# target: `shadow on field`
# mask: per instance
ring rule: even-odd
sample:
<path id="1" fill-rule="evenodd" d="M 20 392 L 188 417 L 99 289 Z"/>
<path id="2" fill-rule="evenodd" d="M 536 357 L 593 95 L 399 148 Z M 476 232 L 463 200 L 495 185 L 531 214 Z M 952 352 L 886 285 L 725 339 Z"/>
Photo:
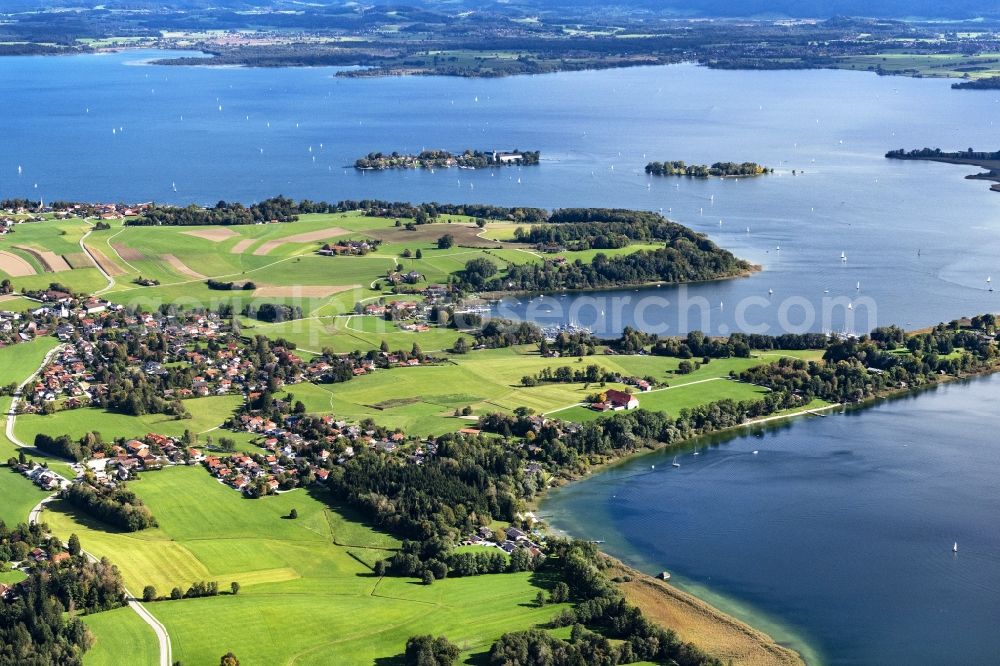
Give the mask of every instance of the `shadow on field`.
<path id="1" fill-rule="evenodd" d="M 309 496 L 323 503 L 347 521 L 356 523 L 378 534 L 396 540 L 398 536 L 376 524 L 362 512 L 337 499 L 324 487 L 311 484 L 304 489 Z M 356 544 L 343 539 L 337 534 L 332 525 L 333 541 L 336 545 L 350 547 L 369 548 L 370 544 Z"/>
<path id="2" fill-rule="evenodd" d="M 132 534 L 134 533 L 119 528 L 108 523 L 104 522 L 81 510 L 64 500 L 57 499 L 46 504 L 46 511 L 57 512 L 68 516 L 78 523 L 91 530 L 100 531 L 112 534 Z M 41 519 L 44 524 L 44 512 Z"/>

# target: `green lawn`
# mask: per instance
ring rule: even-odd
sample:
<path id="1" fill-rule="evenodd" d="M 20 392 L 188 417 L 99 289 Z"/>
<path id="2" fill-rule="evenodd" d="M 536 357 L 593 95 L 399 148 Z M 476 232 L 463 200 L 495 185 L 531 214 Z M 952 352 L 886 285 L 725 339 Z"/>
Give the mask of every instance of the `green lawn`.
<path id="1" fill-rule="evenodd" d="M 41 433 L 57 436 L 65 434 L 77 439 L 92 431 L 100 432 L 106 440 L 121 437 L 141 437 L 151 432 L 171 436 L 181 436 L 186 429 L 196 433 L 206 433 L 220 425 L 234 412 L 243 401 L 241 396 L 229 395 L 184 400 L 183 403 L 193 418 L 178 420 L 164 414 L 152 414 L 139 417 L 93 408 L 60 411 L 48 416 L 33 414 L 19 416 L 16 425 L 16 434 L 23 442 L 32 443 L 36 434 Z M 210 433 L 217 436 L 233 436 L 223 431 Z"/>
<path id="2" fill-rule="evenodd" d="M 924 77 L 967 78 L 975 79 L 1000 75 L 1000 53 L 983 53 L 974 55 L 958 54 L 914 54 L 901 51 L 859 56 L 843 56 L 834 59 L 834 66 L 844 69 L 877 70 L 890 74 L 917 75 Z"/>
<path id="3" fill-rule="evenodd" d="M 27 575 L 23 572 L 19 570 L 11 570 L 0 573 L 0 583 L 11 585 L 16 584 L 26 579 Z"/>
<path id="4" fill-rule="evenodd" d="M 155 635 L 150 627 L 130 608 L 124 607 L 113 610 L 85 616 L 81 618 L 91 631 L 95 639 L 94 646 L 84 654 L 84 666 L 120 666 L 124 664 L 158 664 L 159 648 Z"/>
<path id="5" fill-rule="evenodd" d="M 4 462 L 4 466 L 0 467 L 0 520 L 10 526 L 27 521 L 30 510 L 41 500 L 50 494 L 37 487 L 26 478 L 6 467 Z"/>
<path id="6" fill-rule="evenodd" d="M 29 342 L 0 348 L 0 385 L 5 385 L 9 383 L 20 383 L 37 370 L 46 353 L 59 344 L 55 337 L 45 337 L 33 340 Z"/>
<path id="7" fill-rule="evenodd" d="M 218 580 L 224 589 L 234 579 L 243 585 L 237 596 L 152 603 L 146 606 L 171 632 L 175 659 L 194 664 L 215 663 L 220 655 L 231 649 L 244 664 L 364 664 L 401 654 L 408 636 L 425 633 L 445 634 L 469 655 L 481 655 L 501 633 L 540 625 L 561 609 L 558 605 L 535 609 L 531 602 L 544 581 L 530 574 L 497 575 L 439 581 L 428 587 L 407 579 L 376 579 L 358 554 L 389 553 L 399 542 L 333 510 L 322 492 L 301 490 L 259 500 L 248 500 L 214 480 L 200 467 L 180 467 L 147 474 L 130 486 L 144 498 L 161 527 L 132 534 L 116 533 L 56 502 L 43 517 L 63 539 L 75 531 L 88 551 L 109 557 L 120 567 L 130 590 L 153 584 L 162 594 L 175 584 L 185 587 L 195 580 Z M 99 627 L 96 635 L 110 637 L 109 643 L 133 629 Z M 297 509 L 298 520 L 284 519 L 292 507 Z"/>
<path id="8" fill-rule="evenodd" d="M 0 519 L 10 525 L 25 521 L 31 508 L 48 494 L 39 489 L 26 479 L 6 467 L 6 462 L 8 458 L 17 456 L 18 449 L 6 437 L 6 422 L 11 400 L 10 396 L 0 397 Z M 36 370 L 47 352 L 58 344 L 56 339 L 47 337 L 0 349 L 0 385 L 11 383 L 19 384 Z"/>
<path id="9" fill-rule="evenodd" d="M 763 389 L 730 381 L 706 381 L 728 377 L 730 371 L 738 372 L 785 355 L 807 358 L 819 358 L 818 352 L 774 352 L 747 359 L 716 359 L 687 375 L 674 375 L 681 359 L 652 356 L 608 356 L 602 354 L 584 358 L 549 359 L 541 357 L 533 345 L 504 349 L 479 351 L 451 357 L 445 364 L 379 371 L 341 384 L 290 387 L 290 392 L 305 403 L 309 412 L 328 412 L 350 421 L 372 418 L 382 425 L 400 428 L 411 434 L 425 435 L 453 431 L 473 424 L 469 420 L 454 417 L 455 410 L 471 405 L 474 414 L 496 411 L 511 411 L 523 405 L 565 419 L 590 420 L 598 414 L 576 405 L 601 389 L 598 384 L 570 383 L 548 383 L 526 388 L 519 383 L 523 376 L 536 374 L 544 368 L 556 368 L 567 365 L 575 369 L 595 364 L 606 370 L 628 376 L 652 376 L 659 381 L 668 383 L 672 388 L 640 395 L 640 402 L 644 408 L 676 414 L 680 409 L 727 398 L 739 400 L 756 398 L 763 394 Z M 624 389 L 624 385 L 611 383 L 604 388 Z"/>

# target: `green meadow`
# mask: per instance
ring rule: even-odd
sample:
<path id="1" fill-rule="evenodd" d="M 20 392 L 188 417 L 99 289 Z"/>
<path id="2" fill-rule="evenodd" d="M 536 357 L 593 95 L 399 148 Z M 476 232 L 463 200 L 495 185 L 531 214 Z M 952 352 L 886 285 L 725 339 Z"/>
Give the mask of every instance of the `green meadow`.
<path id="1" fill-rule="evenodd" d="M 577 359 L 543 358 L 533 344 L 505 349 L 475 351 L 466 355 L 452 355 L 443 364 L 378 371 L 340 384 L 291 386 L 286 389 L 312 413 L 331 413 L 350 422 L 372 417 L 377 423 L 419 435 L 438 434 L 474 425 L 474 419 L 454 417 L 455 410 L 470 406 L 474 415 L 495 411 L 510 412 L 522 406 L 566 420 L 587 421 L 599 414 L 577 404 L 603 389 L 598 384 L 572 383 L 545 383 L 530 387 L 521 386 L 521 377 L 568 365 L 575 369 L 595 364 L 606 370 L 625 376 L 651 376 L 670 387 L 639 394 L 640 407 L 675 414 L 680 410 L 722 399 L 747 400 L 761 398 L 763 389 L 727 379 L 730 374 L 785 356 L 819 359 L 819 352 L 776 352 L 749 358 L 716 359 L 687 375 L 675 374 L 681 360 L 671 357 L 599 355 Z M 626 389 L 624 384 L 609 383 L 605 388 Z"/>
<path id="2" fill-rule="evenodd" d="M 17 456 L 17 447 L 6 438 L 6 422 L 11 400 L 10 396 L 0 397 L 0 519 L 10 525 L 25 521 L 31 508 L 47 495 L 28 480 L 5 466 L 8 458 Z M 12 383 L 19 384 L 31 375 L 39 366 L 46 353 L 57 345 L 55 338 L 40 338 L 32 341 L 0 349 L 0 386 Z"/>
<path id="3" fill-rule="evenodd" d="M 834 66 L 844 69 L 868 70 L 877 69 L 890 74 L 930 77 L 975 79 L 996 76 L 1000 76 L 1000 54 L 995 53 L 963 54 L 950 53 L 932 54 L 920 54 L 908 53 L 901 50 L 897 52 L 889 51 L 875 55 L 844 56 L 834 59 Z"/>
<path id="4" fill-rule="evenodd" d="M 113 302 L 154 309 L 163 303 L 216 308 L 226 303 L 238 310 L 248 303 L 269 302 L 300 305 L 309 318 L 278 325 L 254 324 L 264 334 L 284 337 L 316 352 L 327 347 L 339 352 L 376 348 L 383 337 L 358 327 L 358 320 L 344 322 L 334 315 L 352 314 L 355 304 L 393 295 L 384 277 L 398 265 L 403 272 L 416 271 L 424 277 L 414 287 L 445 282 L 463 270 L 467 261 L 482 256 L 503 269 L 510 265 L 544 261 L 545 257 L 529 246 L 508 243 L 516 225 L 495 222 L 480 230 L 465 216 L 443 216 L 434 224 L 420 225 L 410 232 L 391 219 L 370 217 L 357 213 L 306 215 L 294 223 L 224 227 L 127 227 L 120 221 L 111 221 L 111 229 L 91 232 L 84 242 L 114 279 L 112 286 L 82 252 L 79 243 L 92 228 L 91 221 L 73 220 L 20 224 L 14 233 L 0 240 L 0 250 L 12 252 L 30 264 L 37 274 L 12 279 L 17 289 L 39 289 L 57 281 L 78 292 L 99 292 Z M 426 349 L 446 349 L 453 345 L 457 332 L 432 330 L 418 335 L 397 330 L 383 333 L 390 345 L 409 346 L 415 339 Z M 315 253 L 323 243 L 349 239 L 382 241 L 378 249 L 365 256 L 322 257 Z M 48 273 L 34 255 L 17 247 L 26 247 L 64 257 L 73 269 Z M 209 278 L 227 282 L 253 282 L 260 290 L 211 291 L 205 282 Z M 561 252 L 569 260 L 591 261 L 597 251 Z M 604 253 L 617 256 L 657 246 L 638 244 Z M 447 233 L 455 237 L 455 246 L 439 250 L 436 240 Z M 160 281 L 158 286 L 143 287 L 134 283 L 139 277 Z M 29 301 L 16 304 L 18 309 L 30 308 Z"/>
<path id="5" fill-rule="evenodd" d="M 76 440 L 91 431 L 100 432 L 105 439 L 140 437 L 152 432 L 172 436 L 182 436 L 185 430 L 204 435 L 210 434 L 230 416 L 243 401 L 241 396 L 228 395 L 189 399 L 182 402 L 193 418 L 179 419 L 161 414 L 149 414 L 137 417 L 96 408 L 87 408 L 59 411 L 52 415 L 30 414 L 18 416 L 14 433 L 23 441 L 30 444 L 39 432 L 54 436 L 68 435 Z M 221 432 L 228 437 L 233 433 Z"/>
<path id="6" fill-rule="evenodd" d="M 151 603 L 146 606 L 170 631 L 175 660 L 193 664 L 216 663 L 220 655 L 232 650 L 244 664 L 365 664 L 402 654 L 408 636 L 427 633 L 448 635 L 469 656 L 480 657 L 503 632 L 539 626 L 560 610 L 558 604 L 536 609 L 531 601 L 548 582 L 534 574 L 507 574 L 441 580 L 428 587 L 410 579 L 376 578 L 364 562 L 389 555 L 399 542 L 335 510 L 321 491 L 298 490 L 260 500 L 248 500 L 214 480 L 201 467 L 180 467 L 147 474 L 129 486 L 141 495 L 160 523 L 160 528 L 120 534 L 55 502 L 43 517 L 63 539 L 75 531 L 89 553 L 113 558 L 131 590 L 153 584 L 162 595 L 176 585 L 185 589 L 196 580 L 217 580 L 225 591 L 232 580 L 241 583 L 239 595 Z M 120 627 L 109 614 L 91 625 L 99 642 L 87 663 L 152 663 L 133 659 L 128 635 L 147 641 L 129 619 Z M 299 512 L 296 521 L 285 518 L 293 507 Z"/>
<path id="7" fill-rule="evenodd" d="M 154 633 L 136 613 L 129 608 L 124 607 L 100 613 L 82 616 L 83 621 L 91 631 L 95 638 L 93 646 L 85 653 L 83 661 L 85 666 L 120 666 L 125 663 L 154 665 L 159 663 L 159 647 Z"/>

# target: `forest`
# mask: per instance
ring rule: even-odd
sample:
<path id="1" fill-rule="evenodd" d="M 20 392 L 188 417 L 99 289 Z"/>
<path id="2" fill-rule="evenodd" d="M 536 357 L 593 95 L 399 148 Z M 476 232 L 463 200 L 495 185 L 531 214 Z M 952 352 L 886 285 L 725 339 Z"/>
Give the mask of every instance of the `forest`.
<path id="1" fill-rule="evenodd" d="M 678 239 L 686 239 L 694 243 L 701 243 L 705 240 L 704 236 L 693 231 L 656 213 L 622 209 L 571 209 L 556 209 L 548 218 L 549 224 L 535 225 L 528 228 L 518 227 L 514 230 L 514 242 L 538 244 L 555 244 L 571 250 L 608 249 L 625 247 L 633 242 L 672 242 Z"/>
<path id="2" fill-rule="evenodd" d="M 133 532 L 157 525 L 157 521 L 139 497 L 123 484 L 110 488 L 94 486 L 85 481 L 78 481 L 61 492 L 61 497 L 77 508 L 106 523 L 124 531 Z"/>
<path id="3" fill-rule="evenodd" d="M 578 260 L 572 263 L 553 261 L 510 266 L 505 273 L 500 273 L 494 263 L 480 257 L 467 262 L 458 285 L 470 292 L 548 292 L 566 289 L 588 289 L 661 283 L 675 283 L 717 279 L 739 276 L 754 269 L 748 262 L 738 259 L 706 238 L 694 240 L 679 238 L 662 248 L 651 250 L 641 250 L 630 254 L 610 257 L 599 252 L 588 265 Z"/>
<path id="4" fill-rule="evenodd" d="M 141 216 L 124 221 L 126 226 L 184 226 L 207 225 L 244 225 L 274 222 L 291 222 L 297 220 L 299 214 L 316 211 L 309 210 L 305 211 L 291 199 L 278 196 L 247 207 L 240 203 L 229 203 L 221 200 L 213 207 L 205 208 L 194 205 L 186 207 L 168 207 L 154 206 L 146 210 Z"/>
<path id="5" fill-rule="evenodd" d="M 46 666 L 52 664 L 63 666 L 81 666 L 84 653 L 93 645 L 93 636 L 80 618 L 66 612 L 72 610 L 95 613 L 119 607 L 125 604 L 124 586 L 117 568 L 106 560 L 91 562 L 82 551 L 77 535 L 71 535 L 67 551 L 56 538 L 45 538 L 44 526 L 36 524 L 9 529 L 0 521 L 0 550 L 10 543 L 13 547 L 9 555 L 24 559 L 30 547 L 41 547 L 49 558 L 32 566 L 27 579 L 13 587 L 9 594 L 0 599 L 0 666 Z M 59 564 L 53 563 L 51 557 L 66 552 L 70 556 Z"/>

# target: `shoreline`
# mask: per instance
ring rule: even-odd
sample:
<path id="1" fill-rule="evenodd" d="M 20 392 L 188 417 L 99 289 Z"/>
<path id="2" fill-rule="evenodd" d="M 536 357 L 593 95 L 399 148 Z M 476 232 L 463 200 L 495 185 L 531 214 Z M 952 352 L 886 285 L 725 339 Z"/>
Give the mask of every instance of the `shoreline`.
<path id="1" fill-rule="evenodd" d="M 807 663 L 797 651 L 781 644 L 768 634 L 730 615 L 696 595 L 648 575 L 626 564 L 617 558 L 604 553 L 610 562 L 614 577 L 628 577 L 614 584 L 625 594 L 627 600 L 641 609 L 644 615 L 676 632 L 681 640 L 691 642 L 725 663 L 752 666 L 778 665 L 783 666 L 801 665 Z"/>
<path id="2" fill-rule="evenodd" d="M 527 296 L 531 298 L 540 297 L 557 297 L 564 294 L 584 294 L 592 292 L 631 291 L 650 290 L 665 287 L 677 287 L 689 285 L 702 284 L 749 278 L 758 273 L 763 271 L 763 264 L 751 264 L 749 268 L 727 275 L 698 280 L 691 280 L 675 282 L 656 281 L 610 286 L 600 286 L 541 292 L 536 291 L 509 290 L 497 292 L 482 292 L 478 295 L 480 299 L 493 303 L 499 304 L 506 298 L 513 297 L 518 298 Z"/>
<path id="3" fill-rule="evenodd" d="M 728 663 L 755 666 L 762 664 L 807 664 L 803 654 L 778 642 L 773 636 L 723 610 L 702 596 L 678 588 L 640 571 L 600 548 L 600 552 L 617 568 L 633 578 L 631 583 L 618 583 L 633 604 L 667 629 L 677 631 L 678 635 Z M 883 401 L 903 398 L 958 381 L 974 379 L 1000 373 L 1000 360 L 992 366 L 958 376 L 945 375 L 926 385 L 893 390 L 850 404 L 837 403 L 815 408 L 806 407 L 789 413 L 771 415 L 710 433 L 703 433 L 672 445 L 647 447 L 629 454 L 593 465 L 584 473 L 554 487 L 559 488 L 595 477 L 606 470 L 632 462 L 645 455 L 689 446 L 706 436 L 738 436 L 740 429 L 797 418 L 805 415 L 824 416 L 823 412 L 839 408 L 844 411 L 868 409 Z M 554 529 L 548 521 L 541 518 L 541 508 L 552 488 L 547 488 L 529 504 L 529 509 L 540 517 L 548 529 Z M 802 652 L 814 652 L 807 644 Z M 631 586 L 631 597 L 625 587 Z M 569 532 L 558 530 L 568 536 Z"/>
<path id="4" fill-rule="evenodd" d="M 966 180 L 977 180 L 996 181 L 990 187 L 990 191 L 1000 192 L 1000 160 L 978 159 L 972 158 L 968 159 L 945 155 L 940 156 L 916 157 L 896 157 L 888 158 L 903 161 L 925 161 L 956 165 L 976 167 L 984 170 L 979 173 L 965 175 Z"/>

